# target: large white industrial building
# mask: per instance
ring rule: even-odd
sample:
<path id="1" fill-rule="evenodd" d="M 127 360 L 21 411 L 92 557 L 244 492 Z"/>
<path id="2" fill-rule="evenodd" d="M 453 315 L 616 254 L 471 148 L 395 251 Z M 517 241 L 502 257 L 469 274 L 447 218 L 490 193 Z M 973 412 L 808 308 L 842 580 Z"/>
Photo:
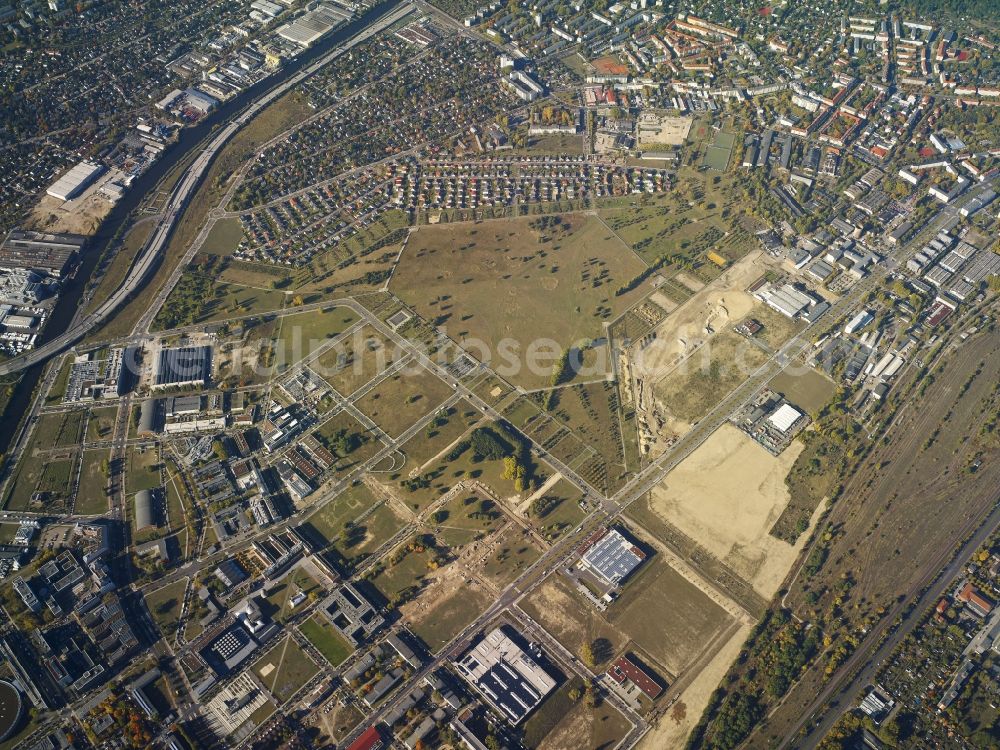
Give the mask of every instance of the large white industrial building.
<path id="1" fill-rule="evenodd" d="M 104 171 L 104 167 L 92 162 L 82 161 L 71 169 L 48 188 L 46 192 L 50 196 L 63 201 L 67 201 L 77 196 L 97 178 Z"/>

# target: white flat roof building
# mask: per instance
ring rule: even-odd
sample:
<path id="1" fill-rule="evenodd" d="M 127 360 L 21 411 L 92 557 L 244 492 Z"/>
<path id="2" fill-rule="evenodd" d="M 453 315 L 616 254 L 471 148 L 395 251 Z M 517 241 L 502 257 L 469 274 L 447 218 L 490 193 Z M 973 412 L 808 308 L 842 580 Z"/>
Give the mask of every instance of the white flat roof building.
<path id="1" fill-rule="evenodd" d="M 773 413 L 768 417 L 768 421 L 777 429 L 783 433 L 787 432 L 803 415 L 802 413 L 787 403 L 781 406 Z"/>
<path id="2" fill-rule="evenodd" d="M 515 725 L 527 716 L 555 687 L 556 681 L 501 629 L 497 628 L 488 634 L 455 664 L 458 671 L 493 707 Z"/>
<path id="3" fill-rule="evenodd" d="M 71 169 L 48 188 L 46 192 L 50 196 L 63 201 L 67 201 L 77 196 L 99 176 L 104 170 L 103 166 L 92 162 L 82 161 Z"/>

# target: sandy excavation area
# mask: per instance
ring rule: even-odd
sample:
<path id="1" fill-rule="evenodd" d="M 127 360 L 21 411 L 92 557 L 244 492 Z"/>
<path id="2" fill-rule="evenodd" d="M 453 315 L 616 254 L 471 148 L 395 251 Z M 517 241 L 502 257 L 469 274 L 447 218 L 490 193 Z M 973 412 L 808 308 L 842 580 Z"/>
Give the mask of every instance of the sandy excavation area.
<path id="1" fill-rule="evenodd" d="M 772 536 L 768 532 L 788 503 L 789 497 L 785 477 L 803 447 L 797 440 L 779 457 L 774 457 L 736 427 L 726 424 L 713 433 L 708 440 L 673 470 L 651 493 L 650 504 L 651 510 L 695 540 L 731 567 L 767 599 L 776 592 L 808 536 L 804 533 L 795 547 Z"/>

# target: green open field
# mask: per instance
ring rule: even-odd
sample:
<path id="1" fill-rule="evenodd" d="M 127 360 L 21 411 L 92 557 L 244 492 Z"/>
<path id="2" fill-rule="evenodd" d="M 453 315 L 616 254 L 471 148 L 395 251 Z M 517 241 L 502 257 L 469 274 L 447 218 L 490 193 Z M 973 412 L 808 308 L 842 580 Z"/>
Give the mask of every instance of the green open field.
<path id="1" fill-rule="evenodd" d="M 107 489 L 108 482 L 103 467 L 108 459 L 108 450 L 90 450 L 83 452 L 79 488 L 75 503 L 74 512 L 81 515 L 93 515 L 106 513 L 109 508 Z"/>
<path id="2" fill-rule="evenodd" d="M 383 502 L 369 515 L 357 523 L 358 528 L 356 541 L 352 539 L 350 545 L 339 539 L 334 541 L 336 548 L 350 565 L 356 565 L 390 539 L 398 530 L 404 526 L 404 522 L 389 502 Z"/>
<path id="3" fill-rule="evenodd" d="M 529 506 L 529 519 L 536 527 L 538 531 L 546 540 L 554 541 L 563 534 L 575 528 L 585 517 L 585 513 L 578 503 L 582 498 L 580 491 L 566 479 L 561 479 Z"/>
<path id="4" fill-rule="evenodd" d="M 184 594 L 187 584 L 186 578 L 165 586 L 145 596 L 146 605 L 154 621 L 164 635 L 169 636 L 178 628 Z"/>
<path id="5" fill-rule="evenodd" d="M 301 609 L 307 602 L 302 602 L 294 610 L 291 605 L 291 599 L 300 592 L 317 597 L 322 594 L 322 590 L 318 583 L 306 572 L 300 568 L 295 568 L 270 589 L 263 601 L 262 613 L 280 623 L 285 623 Z"/>
<path id="6" fill-rule="evenodd" d="M 395 344 L 387 340 L 373 328 L 365 326 L 318 357 L 311 366 L 320 375 L 336 390 L 344 396 L 348 396 L 356 390 L 389 367 L 401 357 L 402 353 Z"/>
<path id="7" fill-rule="evenodd" d="M 557 217 L 562 223 L 543 227 L 540 219 L 524 218 L 470 224 L 423 227 L 412 234 L 390 287 L 422 317 L 447 328 L 448 333 L 478 359 L 492 361 L 499 374 L 524 387 L 544 387 L 550 383 L 555 358 L 540 350 L 529 359 L 529 346 L 543 338 L 553 340 L 558 350 L 602 335 L 602 322 L 623 311 L 642 296 L 641 287 L 617 297 L 615 291 L 646 268 L 640 259 L 594 216 L 574 214 Z M 497 348 L 503 339 L 510 339 L 507 355 Z"/>
<path id="8" fill-rule="evenodd" d="M 80 441 L 83 418 L 85 412 L 77 410 L 40 415 L 36 424 L 32 440 L 32 447 L 38 449 L 50 449 L 56 447 L 64 447 L 75 445 Z"/>
<path id="9" fill-rule="evenodd" d="M 66 356 L 63 360 L 59 373 L 53 382 L 52 386 L 46 395 L 45 404 L 50 405 L 60 402 L 63 398 L 67 389 L 70 372 L 72 368 L 73 360 L 73 356 Z"/>
<path id="10" fill-rule="evenodd" d="M 107 407 L 96 407 L 91 410 L 87 430 L 86 440 L 89 442 L 108 440 L 112 439 L 118 410 L 117 406 L 111 406 Z"/>
<path id="11" fill-rule="evenodd" d="M 272 312 L 283 309 L 291 298 L 282 290 L 245 286 L 219 281 L 219 271 L 200 262 L 208 256 L 198 255 L 183 275 L 154 321 L 153 330 L 163 330 L 258 313 Z"/>
<path id="12" fill-rule="evenodd" d="M 612 382 L 597 382 L 558 389 L 544 400 L 557 420 L 575 435 L 583 445 L 579 446 L 572 441 L 563 439 L 552 445 L 551 449 L 557 458 L 571 464 L 582 448 L 598 454 L 600 467 L 590 476 L 585 477 L 591 484 L 607 492 L 612 491 L 622 484 L 626 477 L 625 459 L 617 387 Z M 546 429 L 556 438 L 555 425 L 549 424 Z"/>
<path id="13" fill-rule="evenodd" d="M 671 567 L 660 557 L 654 556 L 628 580 L 618 600 L 609 607 L 605 614 L 629 638 L 672 675 L 677 675 L 690 664 L 712 639 L 732 622 L 732 617 L 720 606 Z"/>
<path id="14" fill-rule="evenodd" d="M 441 542 L 451 547 L 462 547 L 476 537 L 490 533 L 501 525 L 504 519 L 502 511 L 492 499 L 470 490 L 462 493 L 456 493 L 444 507 L 438 509 L 430 517 L 430 521 L 435 527 Z"/>
<path id="15" fill-rule="evenodd" d="M 495 550 L 480 568 L 480 574 L 499 588 L 503 588 L 517 578 L 523 571 L 540 557 L 541 553 L 524 531 L 519 526 L 511 525 L 496 538 Z"/>
<path id="16" fill-rule="evenodd" d="M 460 455 L 452 457 L 451 451 L 418 476 L 401 480 L 399 491 L 405 501 L 415 510 L 422 510 L 461 481 L 475 479 L 489 487 L 501 498 L 527 497 L 531 490 L 520 493 L 515 492 L 512 481 L 503 477 L 504 468 L 502 460 L 477 460 L 473 450 L 467 447 Z M 536 463 L 534 470 L 532 487 L 538 485 L 548 476 L 549 468 Z"/>
<path id="17" fill-rule="evenodd" d="M 817 414 L 832 398 L 835 390 L 835 385 L 829 378 L 813 369 L 802 366 L 790 366 L 776 375 L 769 383 L 770 388 L 781 393 L 791 402 L 813 415 Z"/>
<path id="18" fill-rule="evenodd" d="M 347 471 L 371 458 L 383 448 L 383 444 L 378 438 L 377 431 L 366 429 L 350 412 L 341 411 L 320 424 L 313 433 L 338 459 L 334 470 L 339 474 Z M 340 445 L 337 437 L 342 434 L 346 437 L 355 436 L 361 443 L 347 453 L 348 445 Z"/>
<path id="19" fill-rule="evenodd" d="M 340 334 L 358 320 L 358 315 L 349 308 L 341 307 L 332 307 L 314 311 L 290 314 L 281 317 L 279 334 L 276 346 L 275 360 L 280 372 L 301 360 L 309 356 L 330 339 Z"/>
<path id="20" fill-rule="evenodd" d="M 29 510 L 37 512 L 54 512 L 62 507 L 68 500 L 74 461 L 70 459 L 48 460 L 33 460 L 26 455 L 19 463 L 15 474 L 10 483 L 4 506 L 7 510 Z M 34 492 L 45 493 L 41 503 L 33 506 L 31 499 Z"/>
<path id="21" fill-rule="evenodd" d="M 421 546 L 415 536 L 400 547 L 387 559 L 379 563 L 380 571 L 370 582 L 380 591 L 391 604 L 412 598 L 422 586 L 429 571 L 428 565 L 436 555 L 435 549 Z"/>
<path id="22" fill-rule="evenodd" d="M 286 638 L 255 663 L 252 668 L 263 684 L 280 702 L 285 702 L 308 681 L 318 673 L 319 668 L 290 635 Z"/>
<path id="23" fill-rule="evenodd" d="M 385 432 L 393 438 L 398 437 L 422 417 L 439 407 L 452 394 L 452 389 L 433 373 L 421 366 L 409 364 L 400 371 L 386 377 L 355 403 L 358 409 L 367 415 Z"/>
<path id="24" fill-rule="evenodd" d="M 572 690 L 583 694 L 583 681 L 575 676 L 563 684 L 545 700 L 535 713 L 524 724 L 524 744 L 530 750 L 545 748 L 545 750 L 581 750 L 585 748 L 612 748 L 629 732 L 630 724 L 619 712 L 606 701 L 602 701 L 599 706 L 590 707 L 582 696 L 575 701 L 569 695 Z"/>
<path id="25" fill-rule="evenodd" d="M 244 237 L 241 221 L 235 217 L 226 217 L 215 221 L 200 251 L 213 255 L 228 256 L 235 252 Z"/>
<path id="26" fill-rule="evenodd" d="M 318 511 L 309 517 L 307 523 L 329 543 L 335 542 L 338 538 L 345 522 L 352 521 L 381 501 L 366 485 L 359 482 L 346 490 L 332 500 L 328 502 Z"/>
<path id="27" fill-rule="evenodd" d="M 337 667 L 346 660 L 353 650 L 351 646 L 345 641 L 322 614 L 316 614 L 300 624 L 299 629 L 302 633 L 333 667 Z"/>
<path id="28" fill-rule="evenodd" d="M 189 508 L 193 507 L 193 499 L 188 495 L 176 464 L 168 461 L 167 466 L 167 480 L 165 487 L 166 512 L 171 529 L 177 529 L 183 526 L 185 518 L 185 505 Z"/>
<path id="29" fill-rule="evenodd" d="M 768 359 L 768 354 L 731 330 L 726 330 L 714 336 L 707 345 L 695 353 L 654 385 L 654 393 L 673 416 L 688 422 L 692 422 L 702 417 Z"/>
<path id="30" fill-rule="evenodd" d="M 435 420 L 428 425 L 424 432 L 417 435 L 406 442 L 403 449 L 407 456 L 407 470 L 418 469 L 448 447 L 481 419 L 482 415 L 467 401 L 463 399 L 454 405 L 438 413 Z"/>
<path id="31" fill-rule="evenodd" d="M 126 484 L 127 492 L 130 496 L 143 489 L 153 489 L 161 486 L 160 459 L 155 445 L 145 447 L 132 447 L 128 449 L 128 454 L 126 458 Z"/>
<path id="32" fill-rule="evenodd" d="M 275 315 L 267 319 L 256 318 L 242 321 L 242 329 L 224 342 L 216 351 L 216 363 L 217 379 L 229 387 L 246 386 L 268 382 L 274 367 L 274 357 L 279 321 Z"/>

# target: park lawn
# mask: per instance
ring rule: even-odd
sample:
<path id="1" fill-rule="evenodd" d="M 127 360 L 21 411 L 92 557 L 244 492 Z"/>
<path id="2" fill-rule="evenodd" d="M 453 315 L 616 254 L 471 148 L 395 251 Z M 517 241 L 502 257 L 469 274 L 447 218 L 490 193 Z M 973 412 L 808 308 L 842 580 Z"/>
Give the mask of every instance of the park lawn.
<path id="1" fill-rule="evenodd" d="M 644 295 L 643 285 L 619 296 L 615 292 L 645 269 L 645 264 L 595 216 L 569 214 L 557 218 L 562 223 L 542 228 L 542 222 L 552 222 L 552 217 L 500 220 L 481 223 L 426 226 L 412 234 L 389 287 L 421 316 L 437 326 L 446 326 L 448 334 L 481 361 L 494 361 L 498 373 L 518 386 L 547 387 L 559 352 L 586 339 L 597 339 L 603 334 L 602 323 L 627 309 Z M 502 358 L 498 353 L 500 342 L 507 338 L 510 345 Z M 555 343 L 550 348 L 542 339 L 550 339 Z"/>
<path id="2" fill-rule="evenodd" d="M 91 410 L 87 429 L 86 442 L 94 442 L 112 439 L 118 412 L 118 406 L 111 406 L 107 407 L 96 407 Z"/>
<path id="3" fill-rule="evenodd" d="M 304 570 L 296 567 L 270 589 L 264 600 L 265 604 L 262 608 L 262 613 L 282 624 L 288 621 L 306 602 L 302 602 L 294 610 L 291 605 L 291 599 L 301 591 L 309 595 L 314 593 L 317 598 L 322 592 L 320 585 Z"/>
<path id="4" fill-rule="evenodd" d="M 405 600 L 412 599 L 423 586 L 429 571 L 428 563 L 435 557 L 435 549 L 419 547 L 414 536 L 401 545 L 393 554 L 379 563 L 380 571 L 370 581 L 385 597 L 392 605 L 401 599 Z M 411 546 L 415 549 L 406 549 Z"/>
<path id="5" fill-rule="evenodd" d="M 566 479 L 561 478 L 535 502 L 529 510 L 529 518 L 536 527 L 540 535 L 548 541 L 554 541 L 568 531 L 573 529 L 587 516 L 579 504 L 581 497 L 580 491 Z"/>
<path id="6" fill-rule="evenodd" d="M 79 486 L 74 508 L 75 513 L 81 515 L 98 515 L 106 513 L 109 508 L 109 502 L 107 489 L 108 479 L 103 469 L 109 457 L 107 450 L 89 450 L 83 451 Z"/>
<path id="7" fill-rule="evenodd" d="M 215 222 L 200 250 L 211 255 L 230 256 L 236 251 L 240 242 L 245 238 L 241 222 L 238 217 L 227 217 L 219 219 Z"/>
<path id="8" fill-rule="evenodd" d="M 132 447 L 128 450 L 126 478 L 127 491 L 130 496 L 143 489 L 153 489 L 161 486 L 160 460 L 157 448 L 152 446 Z"/>
<path id="9" fill-rule="evenodd" d="M 176 630 L 179 624 L 184 595 L 189 580 L 185 578 L 169 584 L 150 593 L 145 596 L 146 605 L 154 621 L 164 635 L 168 636 Z"/>
<path id="10" fill-rule="evenodd" d="M 337 667 L 347 659 L 353 651 L 352 647 L 346 642 L 323 615 L 316 614 L 299 624 L 299 630 L 333 667 Z"/>
<path id="11" fill-rule="evenodd" d="M 403 354 L 396 345 L 370 326 L 364 326 L 353 334 L 326 351 L 311 364 L 312 369 L 329 383 L 341 395 L 348 396 L 401 358 Z"/>
<path id="12" fill-rule="evenodd" d="M 524 492 L 518 493 L 514 490 L 513 481 L 504 477 L 504 461 L 498 460 L 476 459 L 474 451 L 463 441 L 416 477 L 400 479 L 399 491 L 404 501 L 415 510 L 423 510 L 462 480 L 477 480 L 489 488 L 499 497 L 516 502 L 529 496 L 551 473 L 550 467 L 532 458 L 530 485 Z M 454 455 L 464 446 L 459 456 Z"/>
<path id="13" fill-rule="evenodd" d="M 661 380 L 654 384 L 653 391 L 662 404 L 674 417 L 691 423 L 701 418 L 740 384 L 769 358 L 768 354 L 730 329 L 711 337 L 708 362 L 704 360 L 701 352 L 696 352 Z"/>
<path id="14" fill-rule="evenodd" d="M 193 323 L 217 321 L 233 317 L 280 310 L 284 308 L 288 296 L 284 291 L 255 288 L 221 282 L 214 285 L 214 298 L 208 301 L 202 306 Z"/>
<path id="15" fill-rule="evenodd" d="M 282 703 L 290 699 L 299 689 L 319 672 L 319 668 L 290 635 L 286 638 L 255 663 L 252 668 L 265 687 Z"/>
<path id="16" fill-rule="evenodd" d="M 407 365 L 401 371 L 388 376 L 356 403 L 357 408 L 367 415 L 385 432 L 393 438 L 398 437 L 420 419 L 440 406 L 452 394 L 452 389 L 438 377 L 422 366 Z"/>
<path id="17" fill-rule="evenodd" d="M 352 309 L 344 307 L 331 307 L 318 310 L 285 315 L 281 317 L 275 358 L 280 373 L 305 358 L 309 357 L 319 348 L 357 322 L 359 317 Z"/>
<path id="18" fill-rule="evenodd" d="M 381 450 L 383 446 L 376 433 L 365 428 L 350 412 L 342 411 L 323 422 L 313 433 L 338 459 L 334 468 L 336 472 L 340 473 L 348 471 L 360 463 L 366 462 Z M 342 456 L 336 442 L 341 431 L 348 435 L 356 435 L 360 442 L 360 446 Z"/>
<path id="19" fill-rule="evenodd" d="M 306 522 L 321 536 L 329 543 L 336 542 L 346 522 L 353 521 L 368 510 L 382 501 L 366 484 L 358 482 L 328 502 L 321 508 L 310 516 Z"/>
<path id="20" fill-rule="evenodd" d="M 74 467 L 74 461 L 70 459 L 48 460 L 44 461 L 27 458 L 20 461 L 3 506 L 8 510 L 30 510 L 38 512 L 51 512 L 67 501 L 69 494 L 69 487 Z M 47 493 L 41 504 L 34 504 L 30 501 L 35 492 Z"/>
<path id="21" fill-rule="evenodd" d="M 286 288 L 291 280 L 291 271 L 285 268 L 257 263 L 244 262 L 232 259 L 227 262 L 223 271 L 219 278 L 226 283 L 252 287 L 277 288 Z"/>
<path id="22" fill-rule="evenodd" d="M 449 546 L 460 547 L 472 540 L 475 536 L 492 532 L 502 524 L 504 517 L 502 510 L 493 500 L 471 490 L 466 492 L 458 493 L 443 507 L 438 509 L 431 515 L 429 523 L 439 528 L 441 540 Z"/>
<path id="23" fill-rule="evenodd" d="M 185 505 L 193 507 L 192 499 L 186 495 L 186 490 L 181 476 L 175 463 L 168 461 L 166 465 L 168 480 L 165 485 L 166 505 L 166 510 L 170 528 L 177 529 L 184 525 L 185 517 Z"/>
<path id="24" fill-rule="evenodd" d="M 499 588 L 503 588 L 513 581 L 541 556 L 541 553 L 524 530 L 513 524 L 495 539 L 494 551 L 480 568 L 481 575 L 493 582 Z"/>
<path id="25" fill-rule="evenodd" d="M 357 522 L 359 542 L 347 546 L 338 539 L 335 546 L 350 565 L 355 566 L 361 562 L 365 556 L 369 555 L 390 539 L 405 524 L 389 502 L 384 502 L 376 507 L 374 511 L 363 520 Z"/>
<path id="26" fill-rule="evenodd" d="M 450 446 L 484 417 L 467 400 L 462 399 L 454 405 L 438 411 L 423 433 L 414 436 L 404 444 L 403 450 L 406 454 L 410 470 L 418 469 Z"/>

